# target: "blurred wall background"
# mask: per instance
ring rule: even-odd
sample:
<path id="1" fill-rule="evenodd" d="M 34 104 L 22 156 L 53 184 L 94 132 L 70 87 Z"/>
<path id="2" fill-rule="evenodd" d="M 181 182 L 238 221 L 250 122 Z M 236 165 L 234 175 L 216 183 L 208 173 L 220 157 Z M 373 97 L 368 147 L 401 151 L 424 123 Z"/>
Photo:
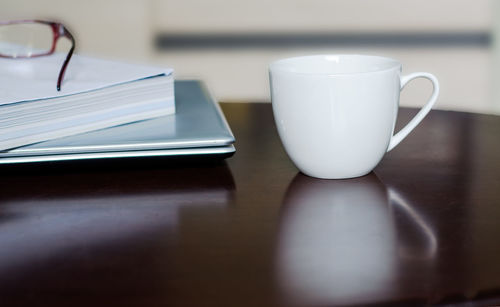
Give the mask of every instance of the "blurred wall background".
<path id="1" fill-rule="evenodd" d="M 0 5 L 0 19 L 47 19 L 61 21 L 68 27 L 77 39 L 77 52 L 86 55 L 171 66 L 175 69 L 177 78 L 200 78 L 206 81 L 219 100 L 236 102 L 255 101 L 270 101 L 267 66 L 274 59 L 296 55 L 328 53 L 349 53 L 382 55 L 399 59 L 403 64 L 403 73 L 426 71 L 436 74 L 441 84 L 441 95 L 436 108 L 488 113 L 500 113 L 499 60 L 500 56 L 496 42 L 500 26 L 495 17 L 500 7 L 494 0 L 443 0 L 425 1 L 403 0 L 259 0 L 246 1 L 230 0 L 40 0 L 1 0 Z M 402 93 L 401 106 L 421 106 L 430 94 L 432 86 L 424 80 L 417 80 Z"/>

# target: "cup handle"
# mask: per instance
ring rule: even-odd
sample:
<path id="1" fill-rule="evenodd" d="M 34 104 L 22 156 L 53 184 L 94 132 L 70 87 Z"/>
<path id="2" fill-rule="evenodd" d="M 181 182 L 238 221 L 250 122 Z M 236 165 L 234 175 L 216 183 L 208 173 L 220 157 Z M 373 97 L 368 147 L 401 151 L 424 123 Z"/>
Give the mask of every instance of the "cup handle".
<path id="1" fill-rule="evenodd" d="M 416 127 L 429 112 L 436 101 L 439 93 L 439 83 L 436 77 L 430 73 L 422 72 L 417 72 L 401 77 L 401 90 L 412 80 L 418 78 L 425 78 L 431 81 L 433 85 L 433 92 L 429 100 L 425 105 L 408 124 L 397 133 L 391 137 L 387 151 L 387 152 L 391 150 L 395 147 Z"/>

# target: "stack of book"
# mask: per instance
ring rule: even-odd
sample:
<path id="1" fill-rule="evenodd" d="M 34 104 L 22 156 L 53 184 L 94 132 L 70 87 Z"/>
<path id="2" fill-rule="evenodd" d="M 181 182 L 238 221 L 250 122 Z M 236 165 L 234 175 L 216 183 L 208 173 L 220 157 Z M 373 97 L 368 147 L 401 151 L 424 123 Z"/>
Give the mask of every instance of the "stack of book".
<path id="1" fill-rule="evenodd" d="M 176 113 L 175 104 L 173 69 L 152 67 L 129 64 L 74 55 L 68 67 L 60 92 L 56 91 L 56 80 L 61 64 L 64 60 L 65 54 L 58 54 L 51 56 L 26 59 L 10 59 L 0 58 L 0 151 L 6 151 L 22 146 L 111 127 L 163 116 Z"/>

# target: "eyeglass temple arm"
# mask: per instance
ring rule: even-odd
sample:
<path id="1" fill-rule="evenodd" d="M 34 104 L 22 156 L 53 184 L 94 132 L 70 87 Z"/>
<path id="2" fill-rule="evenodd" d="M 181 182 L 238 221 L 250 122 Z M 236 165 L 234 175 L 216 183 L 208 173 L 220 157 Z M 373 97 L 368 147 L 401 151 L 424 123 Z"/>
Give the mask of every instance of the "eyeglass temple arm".
<path id="1" fill-rule="evenodd" d="M 65 72 L 68 64 L 71 58 L 75 48 L 75 41 L 73 36 L 69 32 L 66 28 L 62 27 L 63 32 L 62 36 L 65 36 L 71 41 L 72 45 L 71 49 L 70 49 L 64 62 L 59 73 L 57 84 L 57 91 L 60 91 L 62 82 L 63 81 Z"/>

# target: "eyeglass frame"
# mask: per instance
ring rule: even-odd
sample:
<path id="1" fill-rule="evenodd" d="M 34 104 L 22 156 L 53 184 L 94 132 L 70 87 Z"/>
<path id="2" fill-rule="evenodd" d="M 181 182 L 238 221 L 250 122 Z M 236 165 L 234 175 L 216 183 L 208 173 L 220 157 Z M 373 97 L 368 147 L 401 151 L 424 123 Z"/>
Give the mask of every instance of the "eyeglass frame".
<path id="1" fill-rule="evenodd" d="M 47 25 L 51 27 L 53 34 L 53 39 L 51 47 L 49 51 L 42 53 L 38 53 L 33 55 L 13 57 L 0 54 L 0 57 L 5 58 L 28 58 L 44 56 L 50 55 L 54 53 L 56 48 L 57 43 L 60 38 L 65 37 L 70 40 L 72 45 L 64 61 L 59 73 L 57 83 L 57 91 L 60 91 L 65 72 L 69 62 L 73 54 L 75 47 L 75 40 L 73 36 L 62 23 L 49 21 L 39 20 L 14 20 L 12 21 L 0 21 L 0 26 L 4 25 L 17 24 L 38 23 Z"/>

